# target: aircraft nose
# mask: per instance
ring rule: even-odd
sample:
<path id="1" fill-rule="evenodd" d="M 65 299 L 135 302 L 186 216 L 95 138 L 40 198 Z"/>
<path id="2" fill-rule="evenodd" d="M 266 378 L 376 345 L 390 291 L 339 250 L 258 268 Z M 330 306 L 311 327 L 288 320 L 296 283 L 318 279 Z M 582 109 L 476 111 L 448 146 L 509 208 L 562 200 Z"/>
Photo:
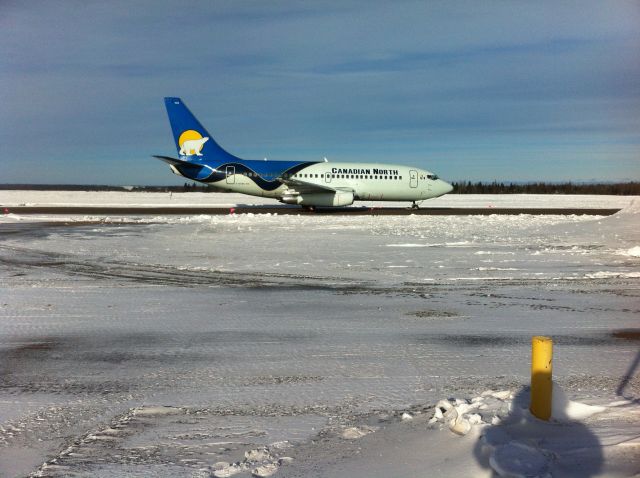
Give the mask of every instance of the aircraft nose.
<path id="1" fill-rule="evenodd" d="M 442 180 L 438 180 L 438 188 L 441 196 L 442 195 L 449 193 L 454 189 L 452 185 Z"/>

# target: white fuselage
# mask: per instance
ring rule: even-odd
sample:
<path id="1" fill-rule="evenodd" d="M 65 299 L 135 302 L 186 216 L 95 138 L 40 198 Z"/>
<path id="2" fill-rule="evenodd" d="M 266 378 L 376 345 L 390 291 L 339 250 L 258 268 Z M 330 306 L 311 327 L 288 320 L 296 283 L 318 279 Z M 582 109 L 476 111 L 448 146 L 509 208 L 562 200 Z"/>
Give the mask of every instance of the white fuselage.
<path id="1" fill-rule="evenodd" d="M 217 187 L 240 193 L 279 199 L 296 190 L 296 182 L 300 182 L 342 190 L 352 190 L 356 200 L 397 201 L 419 201 L 440 196 L 451 191 L 452 187 L 431 172 L 417 168 L 398 165 L 373 163 L 344 163 L 322 162 L 305 167 L 289 177 L 267 177 L 268 180 L 280 179 L 284 182 L 274 190 L 264 190 L 251 178 L 251 173 L 233 174 L 228 170 L 223 180 L 212 183 Z"/>

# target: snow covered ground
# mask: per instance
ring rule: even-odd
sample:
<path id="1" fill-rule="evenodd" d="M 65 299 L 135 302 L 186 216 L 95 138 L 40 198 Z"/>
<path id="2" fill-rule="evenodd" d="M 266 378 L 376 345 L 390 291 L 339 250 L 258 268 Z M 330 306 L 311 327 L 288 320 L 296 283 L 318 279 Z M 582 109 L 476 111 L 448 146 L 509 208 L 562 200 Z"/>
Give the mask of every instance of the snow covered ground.
<path id="1" fill-rule="evenodd" d="M 614 216 L 280 216 L 258 215 L 139 217 L 43 217 L 3 215 L 0 224 L 0 475 L 83 476 L 245 476 L 275 473 L 279 476 L 488 476 L 512 464 L 512 458 L 554 476 L 590 476 L 573 465 L 585 450 L 599 451 L 589 474 L 600 476 L 631 476 L 640 472 L 639 416 L 640 206 L 639 198 L 598 196 L 449 196 L 424 204 L 458 207 L 625 207 Z M 519 410 L 528 377 L 530 337 L 541 333 L 555 338 L 554 377 L 570 399 L 605 406 L 605 410 L 586 419 L 542 425 Z M 0 205 L 35 204 L 196 204 L 253 203 L 253 197 L 209 194 L 88 193 L 2 192 Z M 477 415 L 465 437 L 452 433 L 444 419 L 428 425 L 437 402 L 455 396 L 454 406 L 477 404 L 459 415 Z M 511 394 L 481 395 L 487 390 L 510 390 Z M 511 466 L 512 475 L 527 470 Z"/>
<path id="2" fill-rule="evenodd" d="M 50 191 L 0 190 L 0 207 L 23 206 L 192 206 L 213 206 L 264 205 L 280 205 L 277 200 L 231 193 L 174 193 L 128 192 L 107 191 L 103 192 L 84 191 Z M 422 207 L 483 207 L 572 208 L 576 207 L 591 208 L 622 208 L 628 206 L 634 198 L 630 196 L 518 194 L 512 195 L 469 195 L 449 194 L 438 198 L 426 200 L 422 203 Z M 394 202 L 358 201 L 355 206 L 379 207 L 408 206 L 407 202 Z"/>

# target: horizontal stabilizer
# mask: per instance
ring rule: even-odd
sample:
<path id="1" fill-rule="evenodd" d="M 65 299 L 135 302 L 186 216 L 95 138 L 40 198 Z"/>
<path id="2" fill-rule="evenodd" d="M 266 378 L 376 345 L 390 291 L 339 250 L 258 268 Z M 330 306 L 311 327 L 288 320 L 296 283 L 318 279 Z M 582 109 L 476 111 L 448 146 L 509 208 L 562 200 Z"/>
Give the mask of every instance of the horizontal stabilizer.
<path id="1" fill-rule="evenodd" d="M 203 165 L 196 164 L 186 161 L 175 158 L 172 158 L 167 156 L 153 155 L 153 157 L 161 160 L 171 165 L 184 167 L 191 168 L 201 168 Z"/>

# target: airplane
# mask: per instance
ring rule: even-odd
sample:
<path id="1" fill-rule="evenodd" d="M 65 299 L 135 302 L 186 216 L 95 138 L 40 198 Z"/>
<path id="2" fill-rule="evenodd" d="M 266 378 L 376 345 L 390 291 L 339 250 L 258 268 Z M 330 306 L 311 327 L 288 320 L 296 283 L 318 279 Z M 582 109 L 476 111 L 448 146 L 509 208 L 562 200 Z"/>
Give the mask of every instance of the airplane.
<path id="1" fill-rule="evenodd" d="M 452 191 L 453 187 L 433 173 L 419 168 L 394 164 L 342 162 L 314 161 L 246 160 L 235 156 L 222 148 L 195 117 L 180 98 L 167 96 L 164 100 L 179 158 L 157 155 L 153 157 L 168 163 L 174 173 L 187 179 L 213 185 L 221 189 L 256 196 L 274 198 L 285 204 L 299 205 L 308 210 L 314 210 L 318 207 L 335 207 L 348 206 L 357 201 L 412 201 L 411 208 L 418 208 L 417 202 L 441 196 Z"/>

